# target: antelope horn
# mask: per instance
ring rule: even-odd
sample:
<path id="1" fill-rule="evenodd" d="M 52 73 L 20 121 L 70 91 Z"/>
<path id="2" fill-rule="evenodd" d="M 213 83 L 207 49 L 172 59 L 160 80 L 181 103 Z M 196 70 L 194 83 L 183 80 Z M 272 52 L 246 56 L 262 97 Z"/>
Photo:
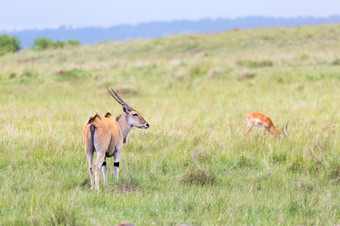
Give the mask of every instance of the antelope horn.
<path id="1" fill-rule="evenodd" d="M 116 96 L 126 107 L 130 108 L 130 110 L 134 109 L 126 103 L 115 91 L 111 88 L 111 92 L 112 90 L 113 92 Z"/>
<path id="2" fill-rule="evenodd" d="M 119 100 L 108 88 L 107 89 L 110 94 L 119 104 L 124 105 L 124 103 Z"/>
<path id="3" fill-rule="evenodd" d="M 108 90 L 112 97 L 114 97 L 115 100 L 123 106 L 127 107 L 130 111 L 131 110 L 134 109 L 126 103 L 111 87 L 111 92 L 108 88 Z"/>

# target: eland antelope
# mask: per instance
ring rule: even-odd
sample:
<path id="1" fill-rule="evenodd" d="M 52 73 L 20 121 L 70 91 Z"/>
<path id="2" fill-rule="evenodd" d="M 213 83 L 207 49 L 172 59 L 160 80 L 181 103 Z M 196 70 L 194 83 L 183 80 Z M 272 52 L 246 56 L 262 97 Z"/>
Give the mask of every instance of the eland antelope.
<path id="1" fill-rule="evenodd" d="M 112 89 L 108 91 L 111 95 L 123 108 L 123 113 L 115 119 L 109 112 L 103 117 L 96 113 L 96 115 L 90 118 L 83 128 L 83 140 L 85 145 L 85 149 L 89 167 L 90 181 L 92 190 L 95 184 L 95 189 L 99 190 L 99 183 L 100 169 L 102 166 L 102 170 L 104 179 L 104 185 L 107 185 L 107 176 L 106 157 L 110 157 L 114 156 L 114 168 L 115 180 L 118 181 L 119 168 L 119 164 L 121 157 L 124 142 L 126 142 L 127 136 L 133 126 L 145 129 L 149 128 L 149 124 L 136 110 L 131 107 Z M 95 150 L 97 153 L 97 158 L 93 168 L 93 157 Z M 93 170 L 94 168 L 94 174 L 95 182 L 93 179 Z"/>
<path id="2" fill-rule="evenodd" d="M 248 125 L 247 126 L 244 132 L 245 135 L 249 133 L 255 125 L 256 126 L 261 127 L 263 132 L 263 136 L 267 135 L 266 134 L 266 131 L 270 132 L 277 138 L 282 138 L 282 136 L 276 129 L 271 119 L 268 117 L 262 114 L 258 113 L 249 113 L 251 114 L 247 114 L 244 118 L 244 122 Z M 286 136 L 288 134 L 287 128 L 288 125 L 286 123 L 285 127 L 282 128 L 282 133 Z M 287 134 L 284 130 L 285 128 L 287 132 Z"/>

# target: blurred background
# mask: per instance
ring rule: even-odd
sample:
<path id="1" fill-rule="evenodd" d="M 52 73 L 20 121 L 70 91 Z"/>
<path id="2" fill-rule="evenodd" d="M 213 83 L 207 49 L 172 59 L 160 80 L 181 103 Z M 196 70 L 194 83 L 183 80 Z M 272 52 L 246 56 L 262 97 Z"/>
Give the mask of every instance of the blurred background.
<path id="1" fill-rule="evenodd" d="M 89 0 L 81 1 L 71 1 L 63 0 L 46 2 L 42 0 L 25 1 L 15 0 L 11 1 L 4 0 L 0 1 L 0 34 L 14 35 L 20 39 L 22 47 L 26 48 L 34 44 L 34 40 L 41 36 L 55 41 L 59 40 L 65 42 L 69 39 L 76 40 L 83 44 L 91 44 L 104 41 L 121 41 L 137 39 L 147 39 L 183 33 L 213 33 L 227 31 L 233 29 L 240 29 L 260 27 L 291 27 L 335 23 L 340 23 L 340 2 L 336 0 L 312 0 L 307 2 L 290 0 L 280 0 L 276 1 L 266 0 L 251 1 L 253 0 L 227 1 L 223 0 L 201 1 L 190 0 L 185 2 L 179 0 L 156 2 L 149 0 L 130 2 L 117 2 L 105 0 L 93 1 Z"/>

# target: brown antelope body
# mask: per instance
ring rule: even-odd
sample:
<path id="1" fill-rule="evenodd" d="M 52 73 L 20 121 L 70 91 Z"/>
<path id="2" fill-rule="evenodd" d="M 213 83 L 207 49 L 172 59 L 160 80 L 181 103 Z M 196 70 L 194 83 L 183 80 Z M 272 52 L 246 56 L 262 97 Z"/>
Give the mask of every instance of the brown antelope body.
<path id="1" fill-rule="evenodd" d="M 119 164 L 123 148 L 123 143 L 125 143 L 128 134 L 133 126 L 140 128 L 146 129 L 150 126 L 141 115 L 124 101 L 123 102 L 122 98 L 112 89 L 108 90 L 111 95 L 123 108 L 123 113 L 116 119 L 108 112 L 104 117 L 99 115 L 98 113 L 93 117 L 90 118 L 83 128 L 83 142 L 84 140 L 86 154 L 89 166 L 89 171 L 92 190 L 95 184 L 95 189 L 99 189 L 99 184 L 100 168 L 102 168 L 104 179 L 104 185 L 107 185 L 107 176 L 106 157 L 114 157 L 114 168 L 115 180 L 118 181 L 119 169 Z M 95 150 L 97 153 L 97 158 L 93 168 L 93 157 Z M 94 168 L 94 175 L 93 174 L 93 170 Z M 93 179 L 94 176 L 95 181 Z"/>
<path id="2" fill-rule="evenodd" d="M 262 114 L 258 113 L 249 113 L 251 114 L 247 114 L 244 118 L 244 122 L 248 125 L 247 126 L 244 132 L 245 135 L 249 133 L 255 125 L 256 126 L 261 127 L 263 132 L 263 136 L 267 135 L 266 134 L 266 131 L 270 132 L 277 138 L 281 138 L 281 136 L 279 132 L 276 129 L 271 119 L 268 117 Z"/>

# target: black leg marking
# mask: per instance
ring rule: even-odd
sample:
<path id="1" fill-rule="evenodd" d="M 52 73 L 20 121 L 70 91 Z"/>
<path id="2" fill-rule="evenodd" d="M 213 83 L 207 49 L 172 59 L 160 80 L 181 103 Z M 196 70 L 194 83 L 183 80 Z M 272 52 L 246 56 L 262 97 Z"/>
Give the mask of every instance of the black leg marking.
<path id="1" fill-rule="evenodd" d="M 117 167 L 119 167 L 119 162 L 114 162 L 114 166 Z"/>
<path id="2" fill-rule="evenodd" d="M 106 161 L 104 161 L 102 165 L 102 166 L 106 166 Z"/>

